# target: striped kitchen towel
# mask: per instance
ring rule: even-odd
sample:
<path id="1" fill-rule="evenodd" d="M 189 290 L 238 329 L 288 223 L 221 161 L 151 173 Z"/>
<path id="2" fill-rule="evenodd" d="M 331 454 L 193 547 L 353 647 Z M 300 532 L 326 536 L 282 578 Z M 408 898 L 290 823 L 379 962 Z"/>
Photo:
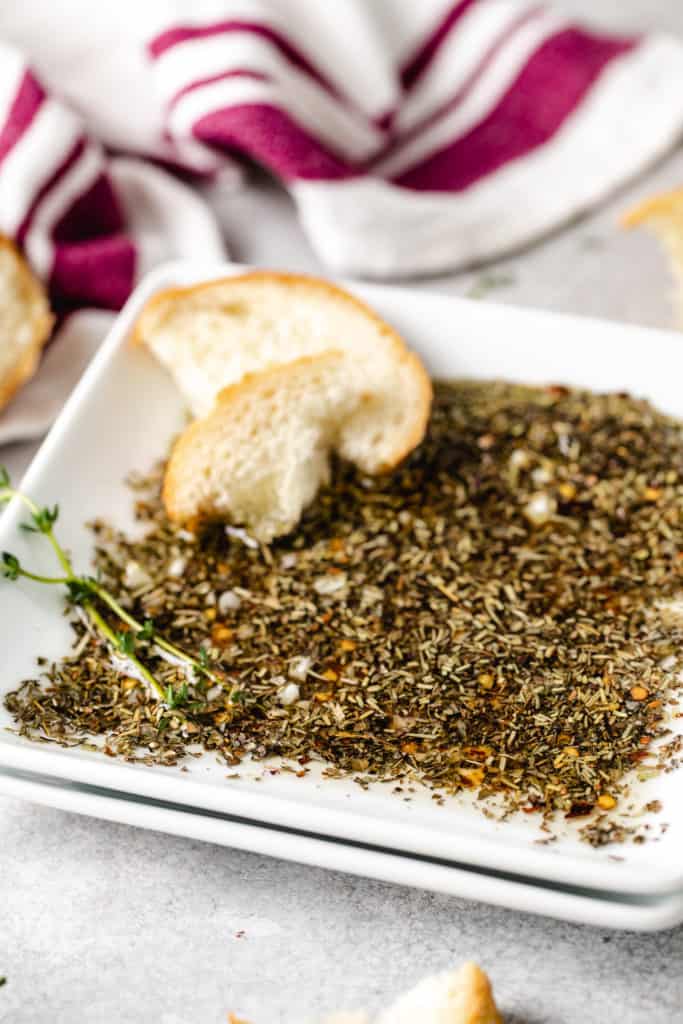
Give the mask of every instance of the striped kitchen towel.
<path id="1" fill-rule="evenodd" d="M 91 0 L 49 5 L 38 0 L 0 8 L 0 231 L 17 239 L 36 271 L 48 282 L 55 310 L 118 309 L 143 271 L 168 256 L 217 257 L 222 246 L 211 212 L 188 182 L 219 176 L 238 187 L 241 156 L 266 166 L 291 192 L 308 236 L 321 259 L 335 272 L 397 278 L 457 268 L 496 256 L 535 238 L 590 207 L 673 145 L 683 127 L 683 45 L 667 36 L 614 36 L 575 24 L 551 8 L 522 0 L 349 0 L 333 4 L 310 0 L 158 0 L 134 4 L 129 0 L 92 10 Z M 53 403 L 38 402 L 42 417 L 25 413 L 33 384 L 0 417 L 0 441 L 42 430 L 64 396 L 56 382 Z M 90 350 L 101 332 L 101 314 L 82 329 Z M 78 372 L 75 362 L 50 352 L 49 359 Z M 167 169 L 182 170 L 185 184 Z"/>

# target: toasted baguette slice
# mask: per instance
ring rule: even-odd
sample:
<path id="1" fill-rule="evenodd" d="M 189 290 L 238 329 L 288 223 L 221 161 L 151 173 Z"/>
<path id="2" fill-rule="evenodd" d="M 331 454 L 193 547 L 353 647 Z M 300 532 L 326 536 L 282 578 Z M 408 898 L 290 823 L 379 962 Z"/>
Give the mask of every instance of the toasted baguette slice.
<path id="1" fill-rule="evenodd" d="M 170 520 L 180 523 L 216 519 L 245 524 L 256 539 L 267 541 L 292 529 L 329 475 L 329 453 L 334 449 L 370 474 L 382 468 L 376 453 L 388 424 L 383 412 L 366 393 L 362 373 L 344 352 L 326 352 L 248 376 L 221 392 L 209 416 L 191 423 L 175 444 L 166 471 L 162 497 Z M 368 409 L 373 409 L 373 419 L 368 419 Z"/>
<path id="2" fill-rule="evenodd" d="M 144 309 L 134 329 L 134 340 L 146 344 L 172 375 L 196 417 L 208 415 L 220 391 L 244 378 L 248 374 L 330 350 L 343 351 L 363 376 L 368 394 L 374 396 L 365 413 L 366 432 L 378 425 L 380 408 L 385 428 L 374 441 L 377 467 L 392 468 L 423 438 L 431 400 L 431 383 L 421 363 L 407 348 L 400 336 L 368 307 L 348 293 L 324 281 L 305 276 L 262 272 L 256 272 L 182 289 L 171 289 L 155 295 Z"/>
<path id="3" fill-rule="evenodd" d="M 0 236 L 0 409 L 6 405 L 17 391 L 34 373 L 40 358 L 41 351 L 50 334 L 53 320 L 44 288 L 31 271 L 28 265 L 10 240 Z"/>
<path id="4" fill-rule="evenodd" d="M 655 196 L 643 202 L 637 207 L 626 214 L 622 219 L 623 226 L 629 228 L 637 226 L 645 226 L 653 232 L 668 254 L 676 285 L 675 300 L 679 326 L 683 328 L 683 188 L 671 192 Z"/>
<path id="5" fill-rule="evenodd" d="M 495 1004 L 488 976 L 474 963 L 468 961 L 457 970 L 427 977 L 414 988 L 402 996 L 389 1008 L 380 1014 L 375 1024 L 504 1024 Z"/>

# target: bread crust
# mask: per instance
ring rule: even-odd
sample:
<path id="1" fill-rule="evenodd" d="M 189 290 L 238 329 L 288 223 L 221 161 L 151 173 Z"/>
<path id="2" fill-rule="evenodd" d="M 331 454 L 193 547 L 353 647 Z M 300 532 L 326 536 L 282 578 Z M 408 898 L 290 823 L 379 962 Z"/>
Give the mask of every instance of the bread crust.
<path id="1" fill-rule="evenodd" d="M 243 274 L 226 277 L 185 287 L 174 287 L 162 290 L 151 297 L 144 307 L 133 329 L 131 340 L 134 345 L 145 344 L 146 325 L 160 305 L 236 284 L 262 283 L 269 284 L 277 283 L 292 289 L 310 293 L 326 294 L 335 301 L 344 302 L 371 321 L 380 334 L 389 340 L 394 350 L 397 361 L 408 369 L 418 386 L 420 410 L 415 419 L 413 430 L 396 449 L 392 458 L 383 468 L 386 472 L 396 467 L 422 440 L 426 430 L 432 399 L 432 388 L 431 381 L 419 358 L 408 347 L 401 335 L 385 321 L 366 303 L 341 287 L 315 276 L 275 271 L 257 270 Z"/>
<path id="2" fill-rule="evenodd" d="M 683 212 L 683 188 L 665 192 L 648 198 L 626 213 L 621 218 L 622 227 L 629 228 L 646 223 L 654 218 L 665 218 Z"/>
<path id="3" fill-rule="evenodd" d="M 469 989 L 467 1002 L 464 1015 L 463 1024 L 504 1024 L 496 1006 L 489 978 L 483 970 L 474 962 L 466 962 L 458 973 L 462 976 L 463 982 Z"/>
<path id="4" fill-rule="evenodd" d="M 38 365 L 43 348 L 51 333 L 54 322 L 45 290 L 30 268 L 12 240 L 0 234 L 0 248 L 10 252 L 14 256 L 26 302 L 26 314 L 32 325 L 32 337 L 29 345 L 22 350 L 9 372 L 0 381 L 0 410 L 6 406 L 18 391 L 33 375 Z"/>

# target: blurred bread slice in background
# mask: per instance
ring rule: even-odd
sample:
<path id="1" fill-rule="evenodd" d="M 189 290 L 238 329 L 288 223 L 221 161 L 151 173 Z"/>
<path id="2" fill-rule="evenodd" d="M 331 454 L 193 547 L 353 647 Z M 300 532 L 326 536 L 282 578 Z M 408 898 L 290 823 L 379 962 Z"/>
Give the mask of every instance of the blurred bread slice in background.
<path id="1" fill-rule="evenodd" d="M 468 961 L 458 969 L 427 977 L 374 1019 L 374 1024 L 503 1024 L 503 1020 L 497 1009 L 488 977 L 477 964 Z M 324 1024 L 369 1024 L 369 1018 L 362 1014 L 337 1014 L 327 1019 Z"/>
<path id="2" fill-rule="evenodd" d="M 644 201 L 623 216 L 622 225 L 627 228 L 642 227 L 649 229 L 658 238 L 668 255 L 675 282 L 674 300 L 678 327 L 683 328 L 683 188 L 657 195 Z"/>
<path id="3" fill-rule="evenodd" d="M 458 969 L 426 977 L 414 988 L 402 996 L 376 1019 L 376 1024 L 504 1024 L 497 1009 L 488 977 L 477 964 L 468 961 Z"/>
<path id="4" fill-rule="evenodd" d="M 51 313 L 46 292 L 41 283 L 34 275 L 14 244 L 7 238 L 0 236 L 0 409 L 4 408 L 23 384 L 32 377 L 38 365 L 43 347 L 50 336 L 54 318 Z"/>

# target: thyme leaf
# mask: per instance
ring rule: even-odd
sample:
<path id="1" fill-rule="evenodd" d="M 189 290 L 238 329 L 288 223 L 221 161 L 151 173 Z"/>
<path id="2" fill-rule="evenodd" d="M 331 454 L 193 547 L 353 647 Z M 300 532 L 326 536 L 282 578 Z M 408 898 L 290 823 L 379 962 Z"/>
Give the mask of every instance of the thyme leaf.
<path id="1" fill-rule="evenodd" d="M 5 578 L 14 581 L 19 578 L 21 569 L 20 563 L 17 557 L 10 552 L 4 551 L 2 554 L 3 574 Z"/>

